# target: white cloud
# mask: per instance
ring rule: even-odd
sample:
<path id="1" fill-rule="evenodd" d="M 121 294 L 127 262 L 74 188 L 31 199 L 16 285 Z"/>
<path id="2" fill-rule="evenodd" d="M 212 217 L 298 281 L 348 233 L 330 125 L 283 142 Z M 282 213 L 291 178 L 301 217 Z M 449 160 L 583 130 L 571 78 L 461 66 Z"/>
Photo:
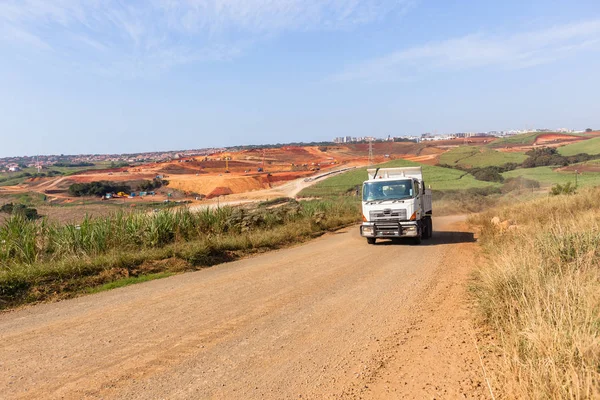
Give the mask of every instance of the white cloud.
<path id="1" fill-rule="evenodd" d="M 77 62 L 90 51 L 99 68 L 106 71 L 113 69 L 117 72 L 125 64 L 137 65 L 146 64 L 146 69 L 160 69 L 200 60 L 223 60 L 241 53 L 244 46 L 268 36 L 291 31 L 350 29 L 358 25 L 372 23 L 392 13 L 404 13 L 414 0 L 150 0 L 139 2 L 112 0 L 5 0 L 0 3 L 0 41 L 19 47 L 24 44 L 39 50 L 53 50 L 60 53 L 65 59 L 73 58 Z"/>
<path id="2" fill-rule="evenodd" d="M 584 50 L 600 50 L 600 19 L 552 27 L 536 31 L 509 34 L 505 36 L 491 36 L 479 33 L 432 43 L 397 51 L 387 55 L 350 66 L 332 78 L 338 81 L 402 81 L 418 75 L 424 71 L 438 70 L 461 70 L 495 66 L 507 69 L 520 69 L 553 62 L 571 56 Z"/>

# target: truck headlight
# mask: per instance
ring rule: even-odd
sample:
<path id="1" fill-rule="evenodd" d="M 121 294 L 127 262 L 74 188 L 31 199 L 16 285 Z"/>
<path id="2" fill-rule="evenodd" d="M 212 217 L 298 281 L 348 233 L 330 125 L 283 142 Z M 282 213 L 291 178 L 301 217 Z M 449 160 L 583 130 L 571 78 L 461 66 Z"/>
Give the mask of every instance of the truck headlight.
<path id="1" fill-rule="evenodd" d="M 363 227 L 362 230 L 363 235 L 373 235 L 374 233 L 373 227 Z"/>

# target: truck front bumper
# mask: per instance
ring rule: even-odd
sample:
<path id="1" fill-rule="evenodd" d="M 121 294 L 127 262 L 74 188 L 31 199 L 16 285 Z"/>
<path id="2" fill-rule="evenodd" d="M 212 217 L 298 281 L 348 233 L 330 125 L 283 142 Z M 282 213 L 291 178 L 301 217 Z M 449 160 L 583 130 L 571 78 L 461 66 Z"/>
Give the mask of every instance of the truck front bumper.
<path id="1" fill-rule="evenodd" d="M 392 223 L 388 222 L 377 223 L 365 222 L 360 227 L 360 233 L 362 237 L 381 238 L 390 238 L 413 237 L 419 236 L 419 228 L 417 222 L 402 222 Z"/>

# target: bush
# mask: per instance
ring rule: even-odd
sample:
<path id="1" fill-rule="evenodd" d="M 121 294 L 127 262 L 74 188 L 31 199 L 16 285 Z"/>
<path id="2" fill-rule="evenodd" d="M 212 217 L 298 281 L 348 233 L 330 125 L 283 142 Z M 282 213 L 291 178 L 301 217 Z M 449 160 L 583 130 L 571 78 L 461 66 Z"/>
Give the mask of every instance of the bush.
<path id="1" fill-rule="evenodd" d="M 40 218 L 41 216 L 38 214 L 37 209 L 21 204 L 14 205 L 13 203 L 8 203 L 0 207 L 0 212 L 6 213 L 12 215 L 16 215 L 21 216 L 30 221 L 32 221 Z"/>
<path id="2" fill-rule="evenodd" d="M 522 164 L 522 168 L 531 168 L 543 166 L 567 166 L 571 164 L 580 163 L 600 158 L 600 155 L 591 155 L 584 153 L 571 156 L 563 156 L 558 153 L 557 149 L 553 148 L 544 147 L 530 150 L 525 154 L 529 156 Z"/>
<path id="3" fill-rule="evenodd" d="M 537 181 L 529 179 L 522 177 L 517 177 L 511 178 L 506 179 L 502 188 L 502 192 L 506 193 L 517 190 L 530 189 L 536 189 L 540 188 L 540 183 Z"/>
<path id="4" fill-rule="evenodd" d="M 476 179 L 481 181 L 496 182 L 502 182 L 505 180 L 501 174 L 502 171 L 500 167 L 490 166 L 490 167 L 480 168 L 475 168 L 470 170 L 470 172 Z"/>
<path id="5" fill-rule="evenodd" d="M 163 186 L 167 186 L 169 183 L 169 181 L 163 179 L 155 178 L 151 181 L 147 180 L 143 182 L 138 185 L 138 189 L 142 191 L 151 191 L 159 188 Z"/>
<path id="6" fill-rule="evenodd" d="M 576 194 L 576 189 L 575 185 L 568 181 L 565 185 L 557 184 L 551 188 L 551 190 L 550 194 L 554 196 L 565 194 L 566 195 Z"/>

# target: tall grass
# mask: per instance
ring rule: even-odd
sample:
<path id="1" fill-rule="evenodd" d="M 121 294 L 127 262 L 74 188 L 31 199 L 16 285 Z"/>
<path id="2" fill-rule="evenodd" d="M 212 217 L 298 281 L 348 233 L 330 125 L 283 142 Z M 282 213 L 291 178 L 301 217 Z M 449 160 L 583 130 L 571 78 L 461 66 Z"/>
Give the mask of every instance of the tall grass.
<path id="1" fill-rule="evenodd" d="M 495 334 L 497 350 L 501 356 L 495 369 L 497 390 L 507 398 L 547 399 L 552 398 L 579 399 L 600 398 L 600 189 L 590 189 L 576 195 L 544 198 L 486 213 L 471 220 L 481 227 L 481 239 L 489 260 L 488 265 L 480 270 L 474 290 L 482 317 Z M 517 224 L 517 229 L 502 231 L 489 221 L 494 215 Z"/>
<path id="2" fill-rule="evenodd" d="M 17 215 L 10 218 L 0 227 L 0 308 L 63 294 L 139 274 L 200 268 L 232 259 L 247 253 L 277 247 L 309 237 L 316 233 L 338 228 L 358 221 L 360 217 L 359 203 L 350 199 L 298 202 L 293 201 L 273 208 L 227 207 L 193 212 L 187 209 L 165 210 L 152 214 L 129 214 L 119 213 L 103 218 L 86 218 L 78 225 L 53 223 L 46 220 L 29 221 Z M 159 264 L 159 260 L 177 261 Z"/>

